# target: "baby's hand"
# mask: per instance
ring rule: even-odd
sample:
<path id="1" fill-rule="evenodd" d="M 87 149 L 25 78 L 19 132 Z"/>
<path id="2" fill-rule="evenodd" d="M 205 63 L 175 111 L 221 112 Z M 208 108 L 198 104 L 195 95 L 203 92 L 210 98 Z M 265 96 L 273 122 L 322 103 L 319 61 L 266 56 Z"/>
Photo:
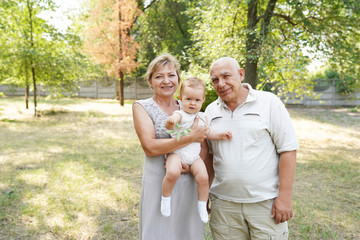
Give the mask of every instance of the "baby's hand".
<path id="1" fill-rule="evenodd" d="M 222 139 L 225 140 L 230 140 L 228 141 L 232 140 L 232 133 L 229 131 L 226 132 L 222 134 Z"/>
<path id="2" fill-rule="evenodd" d="M 165 125 L 166 129 L 170 130 L 175 128 L 176 123 L 174 118 L 170 117 L 169 117 L 166 122 Z"/>

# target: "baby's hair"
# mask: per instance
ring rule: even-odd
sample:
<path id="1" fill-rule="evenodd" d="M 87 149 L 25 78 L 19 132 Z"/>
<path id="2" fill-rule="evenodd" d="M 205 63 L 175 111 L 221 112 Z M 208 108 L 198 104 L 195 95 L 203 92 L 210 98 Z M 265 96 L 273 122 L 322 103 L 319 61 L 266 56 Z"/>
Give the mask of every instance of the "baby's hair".
<path id="1" fill-rule="evenodd" d="M 187 77 L 182 83 L 180 89 L 180 96 L 181 96 L 183 92 L 185 87 L 193 88 L 197 88 L 199 87 L 203 88 L 204 92 L 204 98 L 205 96 L 205 90 L 206 88 L 204 82 L 200 79 L 196 77 Z"/>

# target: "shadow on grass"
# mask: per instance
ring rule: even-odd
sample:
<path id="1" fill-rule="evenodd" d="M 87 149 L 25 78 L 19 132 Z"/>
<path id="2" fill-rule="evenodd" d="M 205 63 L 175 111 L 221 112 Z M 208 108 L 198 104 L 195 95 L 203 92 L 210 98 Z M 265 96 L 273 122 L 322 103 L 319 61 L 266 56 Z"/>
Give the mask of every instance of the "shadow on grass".
<path id="1" fill-rule="evenodd" d="M 297 165 L 297 172 L 294 187 L 294 202 L 295 216 L 289 223 L 291 231 L 291 239 L 360 239 L 360 207 L 358 203 L 360 199 L 360 163 L 357 158 L 360 154 L 360 149 L 337 148 L 335 149 L 327 149 L 323 148 L 313 149 L 313 153 L 306 153 Z"/>
<path id="2" fill-rule="evenodd" d="M 7 141 L 0 141 L 0 239 L 111 239 L 138 239 L 137 225 L 138 221 L 138 202 L 141 186 L 143 152 L 132 127 L 131 114 L 127 112 L 122 113 L 104 112 L 93 109 L 89 111 L 70 111 L 65 114 L 46 115 L 38 119 L 0 121 L 1 138 Z M 360 239 L 359 231 L 360 211 L 358 203 L 360 199 L 359 186 L 359 148 L 351 146 L 347 143 L 335 145 L 333 140 L 328 146 L 311 145 L 317 140 L 304 138 L 305 145 L 300 149 L 301 157 L 297 166 L 297 173 L 294 188 L 294 201 L 295 217 L 289 222 L 291 234 L 289 239 Z M 321 116 L 313 117 L 311 112 L 300 111 L 292 112 L 297 117 L 303 116 L 312 121 L 335 124 L 346 127 L 348 132 L 352 131 L 346 124 L 347 119 L 355 127 L 353 115 L 328 117 L 329 112 L 314 111 Z M 352 134 L 353 139 L 358 139 L 360 135 Z"/>
<path id="3" fill-rule="evenodd" d="M 7 171 L 1 171 L 2 175 L 6 177 L 9 184 L 1 188 L 0 227 L 0 235 L 7 240 L 16 235 L 16 239 L 37 239 L 41 236 L 52 235 L 60 239 L 78 239 L 88 236 L 92 239 L 120 239 L 134 239 L 137 235 L 137 221 L 138 199 L 141 177 L 141 171 L 137 168 L 123 168 L 124 162 L 118 161 L 111 166 L 110 160 L 104 162 L 101 158 L 96 161 L 98 156 L 109 156 L 105 154 L 99 154 L 89 158 L 85 155 L 72 154 L 67 156 L 62 160 L 55 156 L 48 156 L 55 161 L 44 160 L 46 163 L 29 162 L 20 166 L 9 164 Z M 45 177 L 46 181 L 38 184 L 31 184 L 26 180 L 32 177 L 39 178 Z M 46 176 L 55 176 L 47 180 Z M 74 169 L 70 172 L 71 164 Z M 65 234 L 70 231 L 69 236 Z"/>
<path id="4" fill-rule="evenodd" d="M 34 119 L 29 121 L 20 122 L 6 122 L 0 125 L 1 132 L 9 140 L 0 144 L 0 239 L 125 239 L 137 239 L 138 201 L 141 185 L 142 164 L 143 154 L 128 117 L 116 119 L 110 114 L 87 114 L 80 111 L 60 115 L 60 120 L 57 114 L 47 117 L 46 121 Z"/>
<path id="5" fill-rule="evenodd" d="M 325 123 L 333 125 L 341 126 L 342 127 L 360 129 L 360 112 L 351 112 L 350 109 L 342 108 L 337 109 L 335 108 L 288 108 L 289 112 L 292 118 L 300 118 L 320 123 Z"/>

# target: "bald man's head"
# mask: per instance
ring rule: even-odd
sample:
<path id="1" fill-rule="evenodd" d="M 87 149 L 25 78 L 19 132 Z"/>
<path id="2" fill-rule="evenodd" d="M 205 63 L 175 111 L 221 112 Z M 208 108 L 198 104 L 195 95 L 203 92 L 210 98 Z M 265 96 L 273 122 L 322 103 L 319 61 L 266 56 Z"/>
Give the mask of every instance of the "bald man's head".
<path id="1" fill-rule="evenodd" d="M 217 66 L 227 64 L 231 65 L 235 70 L 236 70 L 240 69 L 240 65 L 239 65 L 238 61 L 233 58 L 229 57 L 224 57 L 220 58 L 213 62 L 210 68 L 210 73 L 212 69 Z"/>

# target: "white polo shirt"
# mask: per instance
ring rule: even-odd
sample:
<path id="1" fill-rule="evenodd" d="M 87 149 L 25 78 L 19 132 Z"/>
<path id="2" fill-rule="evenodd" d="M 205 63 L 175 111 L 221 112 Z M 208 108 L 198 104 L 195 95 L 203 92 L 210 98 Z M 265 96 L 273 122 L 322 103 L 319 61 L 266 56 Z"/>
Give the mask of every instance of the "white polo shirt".
<path id="1" fill-rule="evenodd" d="M 210 150 L 213 155 L 213 164 L 215 172 L 215 178 L 211 187 L 210 192 L 220 199 L 242 203 L 249 203 L 258 202 L 274 198 L 278 196 L 278 170 L 279 152 L 298 150 L 299 146 L 290 117 L 284 105 L 277 96 L 269 92 L 260 91 L 252 89 L 248 83 L 242 85 L 250 90 L 245 102 L 240 105 L 232 112 L 221 98 L 219 98 L 208 106 L 205 112 L 208 117 L 211 129 L 217 131 L 231 131 L 233 137 L 231 141 L 208 141 Z"/>

